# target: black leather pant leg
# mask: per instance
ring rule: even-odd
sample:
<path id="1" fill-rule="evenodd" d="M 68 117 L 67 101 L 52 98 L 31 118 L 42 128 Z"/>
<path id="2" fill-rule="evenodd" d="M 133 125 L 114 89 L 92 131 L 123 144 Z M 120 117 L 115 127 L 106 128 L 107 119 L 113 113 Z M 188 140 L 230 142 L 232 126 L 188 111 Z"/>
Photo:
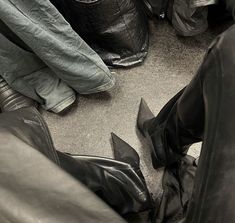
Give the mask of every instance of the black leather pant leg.
<path id="1" fill-rule="evenodd" d="M 169 165 L 184 154 L 190 144 L 196 141 L 202 140 L 203 144 L 196 176 L 194 189 L 187 216 L 185 223 L 214 223 L 235 222 L 235 211 L 234 213 L 235 199 L 234 189 L 235 187 L 235 43 L 235 25 L 219 36 L 212 44 L 197 74 L 178 99 L 173 103 L 165 105 L 169 108 L 163 108 L 164 115 L 160 114 L 153 120 L 150 128 L 148 129 L 156 155 L 156 161 L 163 165 Z M 157 134 L 158 138 L 154 138 Z"/>
<path id="2" fill-rule="evenodd" d="M 154 157 L 153 158 L 153 162 L 155 167 L 167 166 L 184 156 L 188 148 L 191 144 L 202 140 L 204 135 L 205 118 L 206 110 L 206 101 L 204 93 L 204 87 L 208 77 L 212 77 L 213 81 L 217 80 L 220 84 L 223 79 L 218 81 L 217 76 L 223 77 L 225 71 L 228 72 L 230 71 L 233 76 L 233 68 L 235 59 L 230 59 L 234 57 L 235 51 L 233 48 L 235 39 L 235 35 L 234 32 L 235 28 L 234 26 L 221 35 L 212 43 L 206 56 L 196 75 L 187 87 L 180 92 L 168 102 L 159 114 L 151 122 L 148 132 L 151 140 Z M 213 99 L 217 98 L 215 93 Z M 227 64 L 223 66 L 222 62 Z M 231 94 L 234 92 L 227 92 Z"/>
<path id="3" fill-rule="evenodd" d="M 202 140 L 203 129 L 204 125 L 204 105 L 200 79 L 205 67 L 202 65 L 197 74 L 186 88 L 183 89 L 168 102 L 154 119 L 150 121 L 148 132 L 152 146 L 152 159 L 154 167 L 156 168 L 170 165 L 181 158 L 185 155 L 190 145 L 194 143 Z"/>
<path id="4" fill-rule="evenodd" d="M 235 28 L 234 26 L 218 38 L 210 53 L 210 57 L 207 62 L 208 72 L 203 76 L 202 85 L 203 96 L 205 107 L 205 128 L 203 138 L 203 145 L 196 177 L 195 182 L 195 186 L 187 218 L 185 223 L 214 223 L 235 222 L 235 211 L 234 213 L 235 197 L 234 191 L 235 185 L 235 90 L 235 38 Z"/>

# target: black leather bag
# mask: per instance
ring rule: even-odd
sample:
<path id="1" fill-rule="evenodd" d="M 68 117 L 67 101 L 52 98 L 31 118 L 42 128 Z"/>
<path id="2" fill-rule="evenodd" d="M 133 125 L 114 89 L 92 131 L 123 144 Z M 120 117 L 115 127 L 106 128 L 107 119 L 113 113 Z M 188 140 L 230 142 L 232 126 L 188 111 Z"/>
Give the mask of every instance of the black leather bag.
<path id="1" fill-rule="evenodd" d="M 108 66 L 127 67 L 142 63 L 147 54 L 148 46 L 148 24 L 147 17 L 141 8 L 140 3 L 136 0 L 68 0 L 58 4 L 58 0 L 52 0 L 52 2 L 66 18 L 72 26 L 75 31 L 97 52 Z M 60 7 L 62 3 L 64 6 Z"/>

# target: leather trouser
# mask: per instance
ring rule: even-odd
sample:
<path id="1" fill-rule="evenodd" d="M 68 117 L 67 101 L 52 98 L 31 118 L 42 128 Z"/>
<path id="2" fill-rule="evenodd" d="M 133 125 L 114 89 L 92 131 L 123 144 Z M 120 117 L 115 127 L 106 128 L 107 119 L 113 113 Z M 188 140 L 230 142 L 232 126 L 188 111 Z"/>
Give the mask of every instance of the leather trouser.
<path id="1" fill-rule="evenodd" d="M 12 112 L 5 112 L 0 115 L 0 195 L 0 222 L 5 223 L 9 222 L 22 223 L 47 222 L 54 223 L 61 223 L 68 222 L 72 223 L 83 222 L 100 223 L 107 222 L 124 223 L 124 220 L 120 217 L 109 207 L 103 203 L 100 199 L 73 177 L 62 169 L 60 163 L 57 153 L 54 148 L 51 138 L 46 125 L 37 111 L 33 108 L 23 108 Z M 79 171 L 80 175 L 86 175 Z"/>
<path id="2" fill-rule="evenodd" d="M 199 141 L 203 141 L 202 149 L 195 181 L 195 185 L 186 220 L 185 223 L 214 223 L 235 222 L 235 214 L 234 210 L 235 200 L 234 190 L 235 182 L 235 113 L 235 25 L 216 38 L 210 47 L 205 58 L 196 75 L 187 87 L 180 92 L 168 102 L 156 118 L 149 121 L 148 133 L 151 140 L 153 152 L 152 156 L 154 167 L 167 166 L 184 156 L 191 144 Z"/>
<path id="3" fill-rule="evenodd" d="M 32 108 L 23 108 L 9 112 L 4 112 L 0 114 L 0 195 L 0 223 L 11 222 L 25 223 L 38 222 L 111 222 L 125 223 L 122 219 L 111 210 L 113 209 L 121 215 L 125 216 L 130 213 L 137 213 L 152 208 L 152 201 L 139 165 L 139 156 L 129 145 L 116 136 L 113 138 L 115 159 L 111 159 L 103 157 L 85 156 L 73 155 L 60 152 L 55 149 L 48 129 L 46 124 L 37 110 Z M 106 202 L 111 208 L 102 203 L 99 198 Z M 94 196 L 95 193 L 98 197 Z"/>

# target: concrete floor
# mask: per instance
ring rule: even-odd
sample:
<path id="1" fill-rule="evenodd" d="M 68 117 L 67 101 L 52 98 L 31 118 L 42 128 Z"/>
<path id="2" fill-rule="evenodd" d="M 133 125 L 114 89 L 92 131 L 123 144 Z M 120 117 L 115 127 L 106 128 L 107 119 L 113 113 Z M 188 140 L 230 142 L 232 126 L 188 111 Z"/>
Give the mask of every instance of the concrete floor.
<path id="1" fill-rule="evenodd" d="M 130 69 L 123 69 L 115 70 L 115 75 L 117 82 L 116 87 L 109 92 L 84 97 L 80 96 L 78 101 L 71 111 L 64 116 L 60 116 L 47 112 L 43 112 L 44 117 L 49 126 L 57 149 L 63 151 L 80 154 L 93 155 L 108 157 L 112 157 L 112 149 L 110 141 L 110 133 L 114 132 L 129 143 L 139 153 L 141 160 L 141 166 L 151 192 L 157 197 L 161 191 L 161 182 L 162 170 L 154 170 L 151 166 L 150 153 L 148 149 L 142 147 L 138 131 L 136 129 L 136 119 L 139 103 L 142 96 L 147 102 L 156 115 L 165 103 L 176 93 L 189 83 L 192 77 L 196 72 L 209 44 L 214 37 L 220 30 L 215 31 L 211 30 L 202 35 L 191 38 L 181 38 L 177 37 L 172 27 L 166 22 L 151 22 L 150 27 L 150 44 L 148 56 L 143 65 Z M 200 144 L 191 149 L 191 154 L 197 156 L 200 149 Z"/>

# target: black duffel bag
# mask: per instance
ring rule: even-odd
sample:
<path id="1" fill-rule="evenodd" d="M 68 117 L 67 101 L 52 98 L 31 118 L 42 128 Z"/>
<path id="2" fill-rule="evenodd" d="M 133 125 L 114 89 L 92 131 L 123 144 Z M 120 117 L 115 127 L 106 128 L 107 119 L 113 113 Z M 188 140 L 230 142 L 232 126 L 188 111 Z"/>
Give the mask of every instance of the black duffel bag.
<path id="1" fill-rule="evenodd" d="M 148 23 L 147 18 L 140 6 L 138 0 L 66 0 L 62 1 L 65 5 L 63 10 L 59 9 L 70 23 L 74 30 L 97 52 L 108 66 L 125 67 L 132 66 L 141 63 L 147 55 L 148 45 Z M 54 5 L 58 7 L 55 3 L 59 0 L 53 0 Z M 67 11 L 67 14 L 62 12 Z"/>

